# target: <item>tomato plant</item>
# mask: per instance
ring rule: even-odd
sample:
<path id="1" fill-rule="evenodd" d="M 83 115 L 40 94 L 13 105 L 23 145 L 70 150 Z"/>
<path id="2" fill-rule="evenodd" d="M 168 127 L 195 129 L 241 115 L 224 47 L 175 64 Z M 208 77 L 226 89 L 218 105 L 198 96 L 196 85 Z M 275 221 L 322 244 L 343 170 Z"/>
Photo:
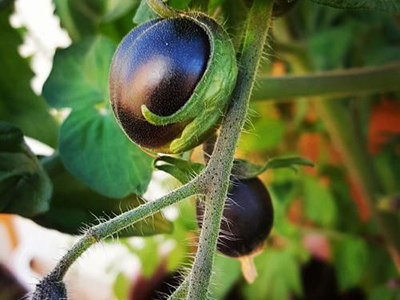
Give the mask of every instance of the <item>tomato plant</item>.
<path id="1" fill-rule="evenodd" d="M 70 46 L 56 51 L 51 71 L 40 94 L 34 94 L 30 84 L 33 75 L 28 61 L 17 52 L 25 33 L 11 26 L 9 20 L 14 10 L 14 1 L 0 1 L 0 214 L 20 215 L 44 227 L 81 237 L 52 270 L 38 282 L 31 300 L 74 298 L 63 278 L 79 257 L 94 244 L 118 235 L 121 244 L 142 260 L 141 277 L 135 282 L 119 274 L 115 280 L 115 298 L 129 300 L 150 295 L 173 274 L 181 274 L 167 293 L 168 299 L 324 299 L 333 295 L 338 299 L 396 300 L 399 295 L 400 245 L 399 188 L 400 162 L 398 121 L 400 109 L 400 5 L 399 1 L 349 0 L 168 0 L 113 1 L 109 0 L 53 0 L 56 15 L 73 42 Z M 155 171 L 178 186 L 153 202 L 142 199 Z M 54 155 L 42 156 L 33 152 L 23 136 L 33 138 L 55 149 Z M 152 235 L 162 235 L 176 242 L 172 251 L 161 257 L 157 250 L 162 243 Z M 176 218 L 165 219 L 161 211 L 172 205 L 179 212 Z M 141 251 L 131 247 L 130 237 L 142 237 L 145 245 Z M 236 258 L 248 261 L 254 259 L 255 267 L 244 264 L 242 274 Z M 189 238 L 195 239 L 195 247 L 186 244 Z"/>

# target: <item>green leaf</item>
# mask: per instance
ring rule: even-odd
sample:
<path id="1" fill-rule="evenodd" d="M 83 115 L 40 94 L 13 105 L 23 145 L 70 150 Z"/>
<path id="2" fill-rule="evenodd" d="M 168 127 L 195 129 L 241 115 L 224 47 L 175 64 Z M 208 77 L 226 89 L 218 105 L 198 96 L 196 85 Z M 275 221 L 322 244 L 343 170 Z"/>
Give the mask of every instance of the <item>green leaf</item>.
<path id="1" fill-rule="evenodd" d="M 123 274 L 125 273 L 120 272 L 117 276 L 114 283 L 113 287 L 114 295 L 118 298 L 116 299 L 122 300 L 127 299 L 129 294 L 129 288 L 131 284 L 130 280 Z"/>
<path id="2" fill-rule="evenodd" d="M 304 187 L 304 197 L 306 213 L 308 218 L 324 226 L 332 226 L 336 220 L 337 214 L 337 209 L 334 198 L 331 193 L 327 188 L 323 186 L 321 182 L 314 178 L 310 177 L 306 177 L 303 181 Z"/>
<path id="3" fill-rule="evenodd" d="M 244 293 L 247 300 L 260 299 L 276 300 L 289 299 L 292 294 L 301 295 L 302 291 L 300 276 L 300 262 L 296 254 L 290 249 L 286 248 L 280 250 L 266 249 L 264 253 L 255 259 L 258 272 L 258 276 L 253 284 L 244 287 Z"/>
<path id="4" fill-rule="evenodd" d="M 368 251 L 365 242 L 359 238 L 345 238 L 337 242 L 335 246 L 334 257 L 334 265 L 336 269 L 337 273 L 338 281 L 340 290 L 345 290 L 356 286 L 360 281 L 368 263 Z"/>
<path id="5" fill-rule="evenodd" d="M 30 68 L 28 60 L 21 58 L 18 52 L 18 47 L 22 44 L 22 40 L 17 30 L 12 28 L 9 23 L 9 19 L 12 12 L 11 8 L 0 12 L 0 64 L 1 68 L 0 77 L 0 119 L 14 124 L 23 130 L 24 134 L 49 145 L 55 148 L 58 138 L 58 125 L 55 120 L 49 113 L 46 105 L 42 98 L 34 94 L 31 88 L 30 83 L 34 74 Z"/>
<path id="6" fill-rule="evenodd" d="M 78 110 L 74 110 L 66 120 L 61 127 L 60 154 L 66 168 L 80 180 L 84 182 L 96 191 L 106 196 L 113 198 L 121 198 L 126 196 L 131 193 L 143 194 L 145 191 L 151 178 L 152 171 L 151 164 L 151 157 L 146 154 L 129 140 L 120 129 L 110 111 L 104 111 L 93 108 Z"/>
<path id="7" fill-rule="evenodd" d="M 176 9 L 182 10 L 187 9 L 192 0 L 169 0 L 168 3 L 168 5 Z"/>
<path id="8" fill-rule="evenodd" d="M 130 210 L 146 202 L 136 195 L 131 194 L 124 198 L 120 199 L 114 199 L 106 197 L 97 193 L 81 182 L 74 177 L 65 169 L 58 154 L 43 161 L 43 165 L 49 174 L 53 184 L 53 195 L 51 199 L 50 207 L 49 211 L 33 219 L 36 222 L 42 226 L 58 230 L 64 233 L 73 234 L 81 234 L 85 228 L 90 225 L 98 224 L 99 220 L 107 220 L 114 216 Z M 134 236 L 144 236 L 162 233 L 170 233 L 173 227 L 171 222 L 165 219 L 161 213 L 157 213 L 152 216 L 138 222 L 117 234 L 121 237 Z"/>
<path id="9" fill-rule="evenodd" d="M 64 50 L 60 50 L 55 56 L 53 69 L 44 87 L 44 95 L 48 103 L 56 108 L 67 107 L 74 109 L 62 126 L 60 134 L 60 154 L 67 169 L 80 180 L 83 181 L 96 191 L 112 198 L 121 198 L 131 193 L 141 194 L 145 192 L 151 176 L 151 158 L 138 148 L 123 134 L 111 112 L 108 97 L 108 78 L 109 68 L 115 47 L 109 40 L 100 37 L 83 40 Z"/>
<path id="10" fill-rule="evenodd" d="M 59 17 L 62 25 L 68 32 L 68 33 L 73 40 L 77 40 L 86 36 L 92 35 L 96 34 L 97 29 L 105 10 L 107 1 L 103 0 L 67 0 L 69 1 L 61 0 L 53 0 L 56 9 L 56 13 Z"/>
<path id="11" fill-rule="evenodd" d="M 314 165 L 310 160 L 297 156 L 285 156 L 287 157 L 281 156 L 283 157 L 276 157 L 269 159 L 265 165 L 261 166 L 253 164 L 245 160 L 241 159 L 235 159 L 233 168 L 232 172 L 237 178 L 242 179 L 253 178 L 261 174 L 269 169 L 290 168 L 296 170 L 295 166 L 306 166 L 313 167 Z"/>
<path id="12" fill-rule="evenodd" d="M 400 288 L 390 288 L 387 286 L 380 286 L 372 289 L 368 298 L 368 300 L 398 300 L 400 295 Z"/>
<path id="13" fill-rule="evenodd" d="M 227 257 L 217 253 L 215 258 L 214 265 L 214 271 L 212 275 L 211 282 L 218 284 L 211 284 L 210 289 L 211 289 L 210 293 L 214 299 L 225 299 L 226 294 L 228 293 L 235 282 L 237 282 L 242 275 L 241 269 L 239 261 L 230 257 Z"/>
<path id="14" fill-rule="evenodd" d="M 246 132 L 243 134 L 239 143 L 240 148 L 246 151 L 263 151 L 268 150 L 277 146 L 283 139 L 285 131 L 285 122 L 281 119 L 277 119 L 270 117 L 266 115 L 254 122 L 254 128 L 250 128 L 250 133 L 246 135 Z"/>
<path id="15" fill-rule="evenodd" d="M 227 1 L 225 0 L 210 0 L 208 6 L 208 11 L 212 13 L 216 11 L 215 10 L 220 6 L 222 5 Z"/>
<path id="16" fill-rule="evenodd" d="M 35 156 L 25 144 L 23 138 L 23 134 L 21 130 L 7 123 L 0 121 L 0 213 L 12 213 L 27 217 L 31 217 L 44 212 L 48 210 L 52 191 L 52 185 L 46 173 Z"/>
<path id="17" fill-rule="evenodd" d="M 320 68 L 326 70 L 336 69 L 341 65 L 343 60 L 350 48 L 352 41 L 353 43 L 355 38 L 354 29 L 350 22 L 340 26 L 321 30 L 309 38 L 308 45 L 311 56 L 312 55 L 314 63 Z"/>
<path id="18" fill-rule="evenodd" d="M 109 70 L 113 54 L 116 48 L 114 44 L 105 38 L 99 37 L 86 39 L 72 45 L 66 49 L 58 50 L 54 58 L 53 68 L 43 88 L 43 94 L 48 104 L 56 108 L 70 107 L 76 109 L 93 106 L 100 103 L 108 103 L 108 84 Z"/>
<path id="19" fill-rule="evenodd" d="M 160 156 L 154 160 L 153 165 L 155 169 L 163 171 L 171 175 L 177 179 L 184 184 L 188 182 L 201 172 L 204 168 L 204 164 L 196 163 L 179 158 L 168 156 Z"/>
<path id="20" fill-rule="evenodd" d="M 336 8 L 347 9 L 365 9 L 374 10 L 392 13 L 396 14 L 400 14 L 400 2 L 396 0 L 378 0 L 380 1 L 374 0 L 310 0 L 313 2 L 319 4 L 325 5 Z"/>
<path id="21" fill-rule="evenodd" d="M 103 22 L 109 22 L 114 20 L 124 15 L 136 6 L 138 6 L 140 2 L 139 0 L 107 0 L 106 3 L 106 10 L 104 15 L 102 19 Z"/>
<path id="22" fill-rule="evenodd" d="M 138 249 L 132 246 L 126 241 L 124 243 L 132 253 L 136 254 L 140 258 L 142 274 L 145 277 L 149 278 L 154 272 L 161 263 L 161 258 L 159 252 L 159 243 L 153 238 L 144 238 L 144 247 Z"/>
<path id="23" fill-rule="evenodd" d="M 141 0 L 140 4 L 133 19 L 133 22 L 136 24 L 141 24 L 158 17 L 157 14 L 154 13 L 148 5 L 146 0 Z"/>

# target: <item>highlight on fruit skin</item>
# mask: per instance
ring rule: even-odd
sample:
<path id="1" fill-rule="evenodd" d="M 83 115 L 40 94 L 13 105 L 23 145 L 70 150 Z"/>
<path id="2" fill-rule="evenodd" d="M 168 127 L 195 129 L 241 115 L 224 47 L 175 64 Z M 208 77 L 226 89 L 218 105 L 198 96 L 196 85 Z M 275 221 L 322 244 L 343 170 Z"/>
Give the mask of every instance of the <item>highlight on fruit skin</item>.
<path id="1" fill-rule="evenodd" d="M 257 275 L 253 260 L 253 257 L 259 253 L 264 247 L 265 242 L 269 235 L 272 228 L 274 216 L 271 197 L 267 189 L 260 179 L 256 177 L 254 178 L 233 181 L 224 208 L 217 248 L 222 254 L 239 259 L 242 264 L 242 270 L 245 277 L 248 282 L 253 282 Z M 197 200 L 197 218 L 200 228 L 203 218 L 205 205 L 203 201 Z"/>
<path id="2" fill-rule="evenodd" d="M 141 146 L 155 152 L 178 153 L 191 149 L 200 144 L 217 129 L 219 121 L 226 109 L 232 91 L 236 82 L 237 70 L 235 51 L 227 33 L 217 22 L 202 13 L 180 13 L 176 17 L 155 19 L 134 28 L 123 40 L 115 52 L 110 71 L 110 99 L 113 111 L 121 127 L 132 141 Z"/>

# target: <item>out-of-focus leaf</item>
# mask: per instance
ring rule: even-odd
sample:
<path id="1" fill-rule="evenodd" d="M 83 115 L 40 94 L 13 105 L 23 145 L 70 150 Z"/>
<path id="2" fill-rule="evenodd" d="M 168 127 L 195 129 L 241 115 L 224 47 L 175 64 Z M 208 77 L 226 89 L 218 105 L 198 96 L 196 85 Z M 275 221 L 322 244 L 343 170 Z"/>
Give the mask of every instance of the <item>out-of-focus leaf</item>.
<path id="1" fill-rule="evenodd" d="M 298 256 L 289 248 L 278 250 L 266 249 L 262 255 L 256 257 L 256 264 L 258 271 L 258 276 L 254 283 L 244 287 L 244 294 L 247 300 L 260 299 L 279 300 L 286 299 L 290 299 L 292 294 L 300 295 L 302 291 L 300 276 L 300 262 L 296 256 Z"/>
<path id="2" fill-rule="evenodd" d="M 172 272 L 180 269 L 187 264 L 191 263 L 190 254 L 194 251 L 192 246 L 191 239 L 193 239 L 193 232 L 197 231 L 196 212 L 194 199 L 188 199 L 185 201 L 181 201 L 176 207 L 178 210 L 178 218 L 174 220 L 174 229 L 172 233 L 168 235 L 164 235 L 168 242 L 172 240 L 175 244 L 174 248 L 169 252 L 167 256 L 166 263 L 167 271 Z"/>
<path id="3" fill-rule="evenodd" d="M 400 288 L 391 288 L 387 286 L 380 286 L 373 289 L 372 290 L 368 298 L 368 300 L 398 300 L 400 296 Z"/>
<path id="4" fill-rule="evenodd" d="M 304 194 L 305 208 L 308 218 L 324 226 L 332 226 L 336 220 L 337 214 L 337 209 L 335 204 L 335 200 L 329 190 L 325 187 L 315 178 L 308 177 L 303 180 L 304 188 Z"/>
<path id="5" fill-rule="evenodd" d="M 238 37 L 241 37 L 243 33 L 244 23 L 248 12 L 248 8 L 244 2 L 244 0 L 211 0 L 209 4 L 208 11 L 209 15 L 214 15 L 219 6 L 217 5 L 221 4 L 222 9 L 219 11 L 221 12 L 218 16 L 219 22 L 224 25 L 231 37 L 235 37 L 232 41 L 234 45 L 235 49 L 239 50 L 241 43 L 241 39 Z M 260 65 L 261 69 L 263 64 Z"/>
<path id="6" fill-rule="evenodd" d="M 214 271 L 211 280 L 211 282 L 216 284 L 211 284 L 211 289 L 210 294 L 216 299 L 226 299 L 224 298 L 234 284 L 242 275 L 240 264 L 238 260 L 228 257 L 222 255 L 217 253 L 214 263 Z"/>
<path id="7" fill-rule="evenodd" d="M 334 199 L 337 210 L 340 213 L 336 219 L 335 224 L 335 230 L 351 233 L 358 233 L 363 225 L 360 222 L 360 218 L 366 218 L 366 213 L 369 213 L 369 211 L 366 212 L 362 200 L 357 200 L 359 201 L 352 200 L 351 188 L 352 188 L 347 177 L 347 173 L 343 166 L 338 166 L 324 165 L 319 168 L 319 171 L 322 176 L 329 178 L 329 189 Z"/>
<path id="8" fill-rule="evenodd" d="M 154 13 L 148 5 L 146 0 L 141 0 L 140 4 L 133 19 L 133 22 L 136 24 L 140 24 L 156 18 L 158 17 L 157 14 Z"/>
<path id="9" fill-rule="evenodd" d="M 24 142 L 23 138 L 23 134 L 21 130 L 5 122 L 0 122 L 0 213 L 9 213 L 18 214 L 25 217 L 32 217 L 48 210 L 52 191 L 52 185 L 46 173 L 35 156 Z"/>
<path id="10" fill-rule="evenodd" d="M 114 294 L 117 298 L 119 300 L 123 300 L 127 299 L 129 292 L 129 288 L 131 283 L 129 279 L 127 278 L 123 272 L 120 272 L 117 276 L 114 282 L 113 287 Z"/>
<path id="11" fill-rule="evenodd" d="M 325 5 L 336 8 L 347 9 L 365 9 L 381 11 L 396 14 L 400 14 L 400 5 L 399 1 L 395 0 L 378 0 L 380 1 L 372 0 L 310 0 L 319 4 Z"/>
<path id="12" fill-rule="evenodd" d="M 120 198 L 132 193 L 140 194 L 144 193 L 151 178 L 152 171 L 151 164 L 151 157 L 146 154 L 138 147 L 134 145 L 123 133 L 117 124 L 110 112 L 103 114 L 94 108 L 81 110 L 73 111 L 61 127 L 60 153 L 63 161 L 67 169 L 79 179 L 86 183 L 97 192 L 112 198 Z"/>
<path id="13" fill-rule="evenodd" d="M 60 154 L 67 169 L 80 180 L 89 185 L 92 189 L 109 197 L 118 198 L 124 197 L 131 193 L 142 194 L 146 189 L 151 177 L 151 158 L 131 142 L 122 132 L 112 114 L 108 99 L 108 79 L 109 67 L 115 47 L 111 42 L 103 38 L 98 37 L 83 40 L 64 50 L 60 50 L 55 57 L 53 69 L 44 87 L 44 95 L 49 104 L 57 108 L 66 107 L 72 107 L 73 111 L 62 126 L 60 136 Z"/>
<path id="14" fill-rule="evenodd" d="M 364 270 L 362 278 L 362 283 L 363 285 L 372 287 L 386 284 L 394 278 L 398 277 L 398 271 L 390 255 L 384 247 L 378 243 L 375 244 L 371 243 L 366 244 L 368 251 L 367 255 L 368 261 L 364 266 Z"/>
<path id="15" fill-rule="evenodd" d="M 12 12 L 12 9 L 6 9 L 0 12 L 0 64 L 1 68 L 0 77 L 0 119 L 14 124 L 23 130 L 24 134 L 34 138 L 53 147 L 56 147 L 58 136 L 58 125 L 55 120 L 49 113 L 45 104 L 42 98 L 34 94 L 30 86 L 30 82 L 34 74 L 30 68 L 28 60 L 21 58 L 18 52 L 18 47 L 22 44 L 22 40 L 17 30 L 12 28 L 9 23 L 9 19 Z"/>
<path id="16" fill-rule="evenodd" d="M 208 11 L 211 13 L 215 12 L 216 8 L 222 5 L 227 1 L 225 0 L 210 0 L 208 6 Z"/>
<path id="17" fill-rule="evenodd" d="M 109 218 L 132 209 L 146 202 L 136 195 L 132 194 L 120 199 L 111 199 L 97 193 L 71 175 L 64 167 L 58 155 L 44 160 L 43 164 L 51 179 L 54 187 L 49 211 L 36 217 L 32 220 L 45 227 L 55 229 L 68 234 L 80 234 L 87 226 L 96 224 L 101 220 L 108 220 Z M 159 212 L 154 215 L 136 223 L 120 232 L 118 235 L 123 237 L 130 236 L 144 236 L 162 233 L 168 233 L 172 231 L 172 223 L 165 219 Z"/>
<path id="18" fill-rule="evenodd" d="M 106 11 L 102 19 L 105 22 L 109 22 L 114 20 L 120 17 L 128 12 L 133 8 L 139 5 L 139 0 L 107 0 L 106 3 Z"/>
<path id="19" fill-rule="evenodd" d="M 159 266 L 161 262 L 161 258 L 159 252 L 159 243 L 152 237 L 144 239 L 144 246 L 139 249 L 132 246 L 125 240 L 125 244 L 131 252 L 135 254 L 140 258 L 141 266 L 141 274 L 145 277 L 149 278 Z"/>
<path id="20" fill-rule="evenodd" d="M 182 10 L 187 9 L 192 0 L 169 0 L 168 3 L 168 5 L 176 9 L 178 9 Z"/>
<path id="21" fill-rule="evenodd" d="M 108 84 L 109 70 L 113 54 L 116 48 L 114 44 L 105 38 L 99 37 L 94 38 L 89 38 L 76 43 L 65 49 L 58 50 L 54 58 L 53 68 L 43 88 L 43 94 L 48 104 L 56 108 L 70 107 L 74 109 L 89 107 L 101 103 L 108 103 Z"/>
<path id="22" fill-rule="evenodd" d="M 315 63 L 322 69 L 335 69 L 339 65 L 341 65 L 342 60 L 346 53 L 349 49 L 354 37 L 353 28 L 349 25 L 343 25 L 339 27 L 335 27 L 331 28 L 318 32 L 309 39 L 309 49 Z"/>
<path id="23" fill-rule="evenodd" d="M 106 0 L 53 0 L 56 10 L 57 15 L 60 17 L 61 25 L 66 29 L 73 40 L 77 40 L 86 36 L 94 35 L 101 20 L 106 7 Z"/>
<path id="24" fill-rule="evenodd" d="M 351 288 L 355 286 L 359 283 L 361 279 L 365 269 L 368 262 L 368 253 L 367 248 L 364 241 L 358 238 L 345 238 L 337 242 L 335 246 L 334 259 L 334 265 L 336 269 L 337 273 L 338 281 L 340 290 L 345 290 Z"/>
<path id="25" fill-rule="evenodd" d="M 268 150 L 277 146 L 282 140 L 284 135 L 285 129 L 285 125 L 282 119 L 273 118 L 266 116 L 264 116 L 253 123 L 254 128 L 250 128 L 248 133 L 245 132 L 242 136 L 239 144 L 241 149 L 245 151 L 263 151 Z"/>

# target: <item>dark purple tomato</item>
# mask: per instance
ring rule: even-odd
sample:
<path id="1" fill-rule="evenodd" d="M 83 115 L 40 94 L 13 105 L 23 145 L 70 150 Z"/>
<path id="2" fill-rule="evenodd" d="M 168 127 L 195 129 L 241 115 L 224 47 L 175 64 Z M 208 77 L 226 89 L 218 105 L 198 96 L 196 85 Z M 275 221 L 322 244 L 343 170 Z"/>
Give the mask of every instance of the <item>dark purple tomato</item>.
<path id="1" fill-rule="evenodd" d="M 264 184 L 257 177 L 255 178 L 231 182 L 232 187 L 228 195 L 224 208 L 217 248 L 222 253 L 231 257 L 238 257 L 247 256 L 252 254 L 262 247 L 271 230 L 273 223 L 273 209 L 270 195 Z M 198 200 L 197 205 L 197 217 L 200 228 L 204 212 L 204 202 Z"/>
<path id="2" fill-rule="evenodd" d="M 333 265 L 328 262 L 315 257 L 312 257 L 307 263 L 302 266 L 301 271 L 301 278 L 303 294 L 302 296 L 294 296 L 292 300 L 318 300 L 322 299 L 327 300 L 365 300 L 366 298 L 365 294 L 360 287 L 354 287 L 344 291 L 340 291 L 338 281 L 337 274 Z"/>
<path id="3" fill-rule="evenodd" d="M 159 149 L 165 147 L 180 134 L 186 124 L 178 123 L 161 126 L 152 125 L 144 118 L 141 112 L 141 107 L 144 103 L 150 111 L 159 116 L 170 116 L 180 109 L 189 99 L 206 70 L 210 55 L 211 42 L 205 30 L 192 19 L 184 17 L 153 20 L 133 29 L 124 39 L 115 53 L 110 72 L 110 93 L 113 110 L 122 127 L 131 140 L 144 147 L 151 149 Z"/>
<path id="4" fill-rule="evenodd" d="M 146 276 L 142 274 L 135 280 L 131 286 L 127 300 L 166 300 L 176 289 L 183 281 L 182 272 L 183 271 L 177 270 L 173 272 L 168 272 L 166 269 L 166 262 L 162 262 L 150 277 Z"/>

